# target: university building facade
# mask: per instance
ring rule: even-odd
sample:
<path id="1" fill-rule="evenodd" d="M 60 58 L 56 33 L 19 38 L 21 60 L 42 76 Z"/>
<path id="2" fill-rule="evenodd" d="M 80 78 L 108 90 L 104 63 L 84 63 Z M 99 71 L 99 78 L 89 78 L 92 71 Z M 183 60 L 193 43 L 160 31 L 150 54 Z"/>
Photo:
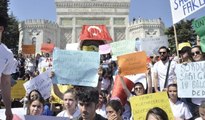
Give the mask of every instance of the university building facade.
<path id="1" fill-rule="evenodd" d="M 164 31 L 165 27 L 161 19 L 157 19 L 147 20 L 138 18 L 129 23 L 129 12 L 130 0 L 55 0 L 56 8 L 57 18 L 56 22 L 51 22 L 47 20 L 26 20 L 19 23 L 19 29 L 20 33 L 19 42 L 19 50 L 21 50 L 21 44 L 36 44 L 36 52 L 40 52 L 40 48 L 42 43 L 54 43 L 58 47 L 62 49 L 66 48 L 66 44 L 79 42 L 79 36 L 83 25 L 106 25 L 107 28 L 113 40 L 114 41 L 135 39 L 139 38 L 159 36 L 164 35 Z"/>

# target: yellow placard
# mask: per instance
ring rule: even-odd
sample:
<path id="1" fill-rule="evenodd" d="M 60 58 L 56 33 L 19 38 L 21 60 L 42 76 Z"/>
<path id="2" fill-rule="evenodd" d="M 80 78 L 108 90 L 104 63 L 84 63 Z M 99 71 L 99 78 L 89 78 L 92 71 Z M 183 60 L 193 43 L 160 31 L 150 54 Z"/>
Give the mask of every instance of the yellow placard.
<path id="1" fill-rule="evenodd" d="M 149 94 L 144 95 L 131 97 L 130 100 L 132 110 L 132 114 L 134 118 L 134 120 L 144 120 L 146 119 L 146 115 L 149 110 L 150 109 L 156 107 L 162 108 L 167 114 L 169 119 L 170 120 L 174 120 L 173 114 L 171 109 L 167 94 L 167 92 L 159 92 L 155 93 Z"/>
<path id="2" fill-rule="evenodd" d="M 59 97 L 54 94 L 53 87 L 51 91 L 52 98 L 51 103 L 58 103 L 62 104 L 63 102 Z M 73 87 L 74 86 L 68 85 L 58 85 L 59 90 L 63 93 L 67 90 Z"/>
<path id="3" fill-rule="evenodd" d="M 119 68 L 120 66 L 120 74 L 121 76 L 128 75 L 136 74 L 141 73 L 145 73 L 147 69 L 146 60 L 147 62 L 147 57 L 145 52 L 144 51 L 142 52 L 137 52 L 133 53 L 120 56 L 117 57 Z"/>
<path id="4" fill-rule="evenodd" d="M 11 98 L 23 98 L 25 96 L 26 92 L 23 85 L 26 81 L 22 80 L 18 80 L 15 82 L 17 82 L 11 89 Z"/>

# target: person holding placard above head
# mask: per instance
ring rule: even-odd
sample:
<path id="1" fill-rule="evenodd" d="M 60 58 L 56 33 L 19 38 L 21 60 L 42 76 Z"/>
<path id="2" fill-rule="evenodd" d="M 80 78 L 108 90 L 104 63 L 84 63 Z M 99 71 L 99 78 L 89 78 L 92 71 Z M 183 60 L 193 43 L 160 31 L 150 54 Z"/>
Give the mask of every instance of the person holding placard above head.
<path id="1" fill-rule="evenodd" d="M 201 47 L 196 45 L 195 47 L 194 45 L 191 49 L 191 54 L 194 62 L 198 62 L 203 61 L 205 60 L 204 52 L 203 54 Z M 198 107 L 201 103 L 201 102 L 205 100 L 205 98 L 192 98 L 191 101 L 192 103 L 190 105 L 190 110 L 191 110 L 194 117 L 196 116 L 200 116 L 198 114 Z"/>
<path id="2" fill-rule="evenodd" d="M 170 105 L 175 118 L 179 119 L 188 120 L 193 117 L 192 116 L 192 115 L 188 107 L 184 102 L 180 101 L 177 95 L 177 84 L 171 84 L 169 85 L 168 86 L 168 93 Z"/>
<path id="3" fill-rule="evenodd" d="M 169 59 L 169 49 L 167 47 L 163 46 L 159 48 L 158 52 L 160 55 L 160 61 L 156 62 L 154 65 L 154 87 L 156 92 L 164 90 L 165 87 L 166 89 L 168 85 L 172 83 L 176 82 L 176 77 L 175 70 L 176 62 L 172 60 Z"/>

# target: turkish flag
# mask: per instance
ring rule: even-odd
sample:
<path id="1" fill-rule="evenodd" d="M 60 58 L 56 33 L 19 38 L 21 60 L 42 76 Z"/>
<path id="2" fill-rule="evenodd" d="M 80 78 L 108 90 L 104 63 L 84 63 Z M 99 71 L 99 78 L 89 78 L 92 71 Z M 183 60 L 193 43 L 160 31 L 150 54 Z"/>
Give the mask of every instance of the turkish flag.
<path id="1" fill-rule="evenodd" d="M 82 30 L 80 36 L 80 40 L 101 40 L 112 41 L 112 39 L 108 31 L 107 30 L 105 25 L 83 25 Z"/>
<path id="2" fill-rule="evenodd" d="M 52 44 L 43 43 L 41 47 L 41 51 L 45 53 L 52 53 L 55 46 L 56 45 Z"/>

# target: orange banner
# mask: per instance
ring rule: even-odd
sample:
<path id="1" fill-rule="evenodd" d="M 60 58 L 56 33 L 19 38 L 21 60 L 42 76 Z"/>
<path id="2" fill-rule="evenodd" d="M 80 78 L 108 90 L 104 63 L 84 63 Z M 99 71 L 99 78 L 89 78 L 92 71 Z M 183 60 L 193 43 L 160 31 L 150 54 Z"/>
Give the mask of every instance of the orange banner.
<path id="1" fill-rule="evenodd" d="M 22 45 L 22 53 L 27 54 L 35 54 L 35 45 Z"/>
<path id="2" fill-rule="evenodd" d="M 147 64 L 146 66 L 147 58 L 146 54 L 143 50 L 143 52 L 137 52 L 133 53 L 120 56 L 117 57 L 118 63 L 120 70 L 120 75 L 122 76 L 136 74 L 141 73 L 145 73 L 147 69 Z"/>
<path id="3" fill-rule="evenodd" d="M 55 46 L 56 45 L 52 44 L 43 43 L 41 47 L 41 51 L 45 53 L 52 53 Z"/>

